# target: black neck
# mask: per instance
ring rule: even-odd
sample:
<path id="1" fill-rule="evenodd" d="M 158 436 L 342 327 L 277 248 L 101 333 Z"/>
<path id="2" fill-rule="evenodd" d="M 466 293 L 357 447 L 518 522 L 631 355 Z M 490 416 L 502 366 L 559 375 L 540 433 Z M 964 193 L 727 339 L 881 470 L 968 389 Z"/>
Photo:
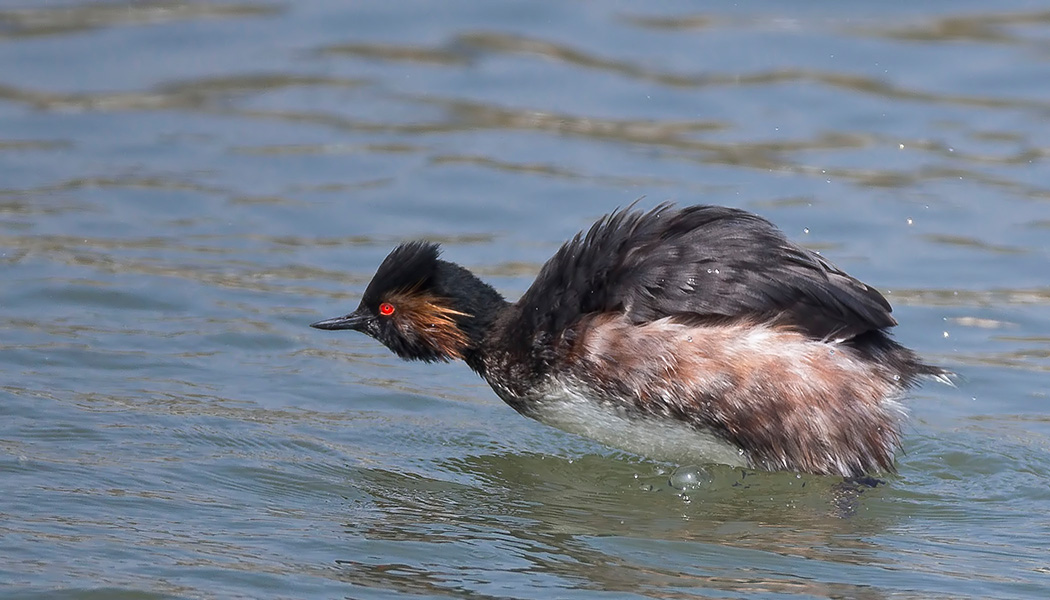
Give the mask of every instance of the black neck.
<path id="1" fill-rule="evenodd" d="M 503 298 L 499 298 L 499 302 L 485 305 L 484 310 L 475 313 L 473 318 L 469 320 L 469 324 L 465 324 L 462 328 L 467 334 L 471 344 L 463 353 L 463 359 L 472 370 L 484 377 L 486 373 L 485 359 L 487 354 L 488 339 L 493 330 L 497 318 L 501 311 L 509 305 Z"/>
<path id="2" fill-rule="evenodd" d="M 491 331 L 498 316 L 509 304 L 496 290 L 463 267 L 446 261 L 439 261 L 438 271 L 440 284 L 439 293 L 452 299 L 455 309 L 470 315 L 459 320 L 458 324 L 470 341 L 468 348 L 464 352 L 464 359 L 470 368 L 481 375 L 485 375 L 484 356 L 485 338 Z"/>

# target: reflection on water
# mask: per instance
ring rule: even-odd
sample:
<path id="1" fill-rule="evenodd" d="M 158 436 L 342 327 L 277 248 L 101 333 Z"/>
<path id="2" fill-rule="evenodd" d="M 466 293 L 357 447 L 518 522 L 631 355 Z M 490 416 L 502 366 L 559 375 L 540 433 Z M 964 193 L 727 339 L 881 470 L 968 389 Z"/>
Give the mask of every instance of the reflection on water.
<path id="1" fill-rule="evenodd" d="M 353 87 L 361 85 L 360 81 L 319 77 L 276 74 L 254 74 L 249 75 L 164 84 L 153 90 L 138 92 L 78 93 L 56 93 L 17 88 L 10 86 L 0 86 L 0 100 L 25 104 L 39 110 L 68 111 L 108 111 L 155 110 L 220 110 L 222 103 L 240 96 L 291 87 L 314 86 Z"/>
<path id="2" fill-rule="evenodd" d="M 77 5 L 40 8 L 10 8 L 0 9 L 0 24 L 4 25 L 0 33 L 0 39 L 39 36 L 67 35 L 97 28 L 151 25 L 175 22 L 214 19 L 242 19 L 248 17 L 276 15 L 281 11 L 277 6 L 253 3 L 191 3 L 178 0 L 149 0 L 130 4 L 124 3 L 87 2 Z"/>
<path id="3" fill-rule="evenodd" d="M 818 8 L 759 3 L 746 8 L 538 2 L 418 4 L 305 1 L 293 3 L 160 1 L 15 3 L 0 9 L 0 330 L 0 469 L 6 485 L 0 505 L 0 597 L 388 597 L 392 594 L 488 598 L 521 597 L 1047 597 L 1045 551 L 1050 428 L 1044 379 L 1050 367 L 1047 182 L 1050 12 L 1020 3 Z M 712 468 L 710 481 L 683 494 L 668 485 L 667 467 L 618 454 L 520 418 L 463 366 L 401 363 L 364 336 L 319 336 L 307 323 L 354 307 L 379 261 L 403 238 L 427 237 L 514 299 L 564 240 L 613 208 L 635 202 L 722 203 L 761 212 L 794 238 L 884 291 L 897 309 L 898 339 L 961 375 L 957 389 L 929 384 L 905 400 L 912 413 L 897 473 L 872 488 L 823 479 Z"/>
<path id="4" fill-rule="evenodd" d="M 868 30 L 871 34 L 896 39 L 929 42 L 963 41 L 1002 44 L 1024 44 L 1036 41 L 1028 38 L 1020 31 L 1009 29 L 1018 26 L 1044 26 L 1050 22 L 1050 11 L 1027 12 L 1019 11 L 1004 13 L 987 13 L 964 16 L 951 16 L 933 19 L 926 22 L 897 28 L 875 28 Z"/>
<path id="5" fill-rule="evenodd" d="M 785 474 L 772 476 L 717 469 L 711 488 L 683 496 L 667 484 L 667 473 L 653 472 L 653 465 L 624 463 L 613 466 L 603 457 L 588 456 L 572 461 L 544 456 L 489 456 L 470 457 L 444 465 L 454 473 L 469 474 L 483 482 L 481 488 L 385 471 L 362 471 L 360 483 L 370 495 L 379 520 L 352 524 L 346 533 L 364 537 L 379 546 L 390 542 L 419 547 L 419 562 L 391 564 L 349 559 L 340 561 L 342 577 L 363 585 L 409 593 L 453 594 L 457 573 L 465 569 L 475 583 L 490 577 L 484 564 L 468 566 L 441 557 L 441 544 L 468 543 L 480 557 L 497 548 L 513 557 L 515 576 L 524 582 L 550 579 L 576 581 L 576 588 L 643 594 L 667 587 L 745 592 L 815 593 L 864 589 L 848 583 L 806 583 L 782 573 L 797 570 L 796 561 L 816 560 L 840 564 L 842 568 L 881 565 L 877 546 L 860 539 L 884 529 L 886 525 L 866 518 L 845 519 L 837 514 L 841 495 L 881 494 L 875 489 L 842 490 L 842 484 Z M 756 565 L 747 581 L 728 575 L 740 561 Z M 605 542 L 620 536 L 650 540 L 646 545 Z"/>

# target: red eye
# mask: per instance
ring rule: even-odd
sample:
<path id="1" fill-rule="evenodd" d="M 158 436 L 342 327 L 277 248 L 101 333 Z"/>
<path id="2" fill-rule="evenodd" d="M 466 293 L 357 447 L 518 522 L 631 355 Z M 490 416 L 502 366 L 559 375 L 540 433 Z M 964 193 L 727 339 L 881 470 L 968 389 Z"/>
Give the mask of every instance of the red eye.
<path id="1" fill-rule="evenodd" d="M 388 303 L 383 303 L 379 305 L 379 311 L 380 315 L 387 316 L 391 315 L 395 312 L 395 308 L 392 304 Z"/>

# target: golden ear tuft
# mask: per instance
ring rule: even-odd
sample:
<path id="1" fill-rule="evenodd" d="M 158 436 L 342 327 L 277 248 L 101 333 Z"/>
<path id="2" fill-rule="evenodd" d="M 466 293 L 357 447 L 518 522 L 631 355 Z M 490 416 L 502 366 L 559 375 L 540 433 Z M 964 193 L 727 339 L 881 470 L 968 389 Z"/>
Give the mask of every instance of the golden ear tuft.
<path id="1" fill-rule="evenodd" d="M 414 335 L 441 354 L 450 359 L 462 359 L 464 351 L 469 343 L 469 339 L 456 322 L 456 317 L 468 317 L 473 316 L 451 307 L 447 299 L 425 292 L 409 290 L 388 295 L 386 302 L 380 305 L 380 313 L 389 316 L 395 315 L 395 321 L 406 335 Z M 383 313 L 383 306 L 390 306 L 390 313 Z"/>

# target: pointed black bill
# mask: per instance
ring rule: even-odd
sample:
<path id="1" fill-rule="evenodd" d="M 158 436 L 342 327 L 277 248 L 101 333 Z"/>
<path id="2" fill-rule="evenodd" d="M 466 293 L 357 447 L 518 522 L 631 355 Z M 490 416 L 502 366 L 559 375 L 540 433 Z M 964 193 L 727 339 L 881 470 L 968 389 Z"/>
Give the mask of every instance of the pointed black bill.
<path id="1" fill-rule="evenodd" d="M 351 313 L 347 315 L 323 320 L 310 324 L 310 327 L 325 330 L 344 330 L 348 329 L 360 331 L 368 321 L 368 316 L 360 315 L 356 313 Z"/>

